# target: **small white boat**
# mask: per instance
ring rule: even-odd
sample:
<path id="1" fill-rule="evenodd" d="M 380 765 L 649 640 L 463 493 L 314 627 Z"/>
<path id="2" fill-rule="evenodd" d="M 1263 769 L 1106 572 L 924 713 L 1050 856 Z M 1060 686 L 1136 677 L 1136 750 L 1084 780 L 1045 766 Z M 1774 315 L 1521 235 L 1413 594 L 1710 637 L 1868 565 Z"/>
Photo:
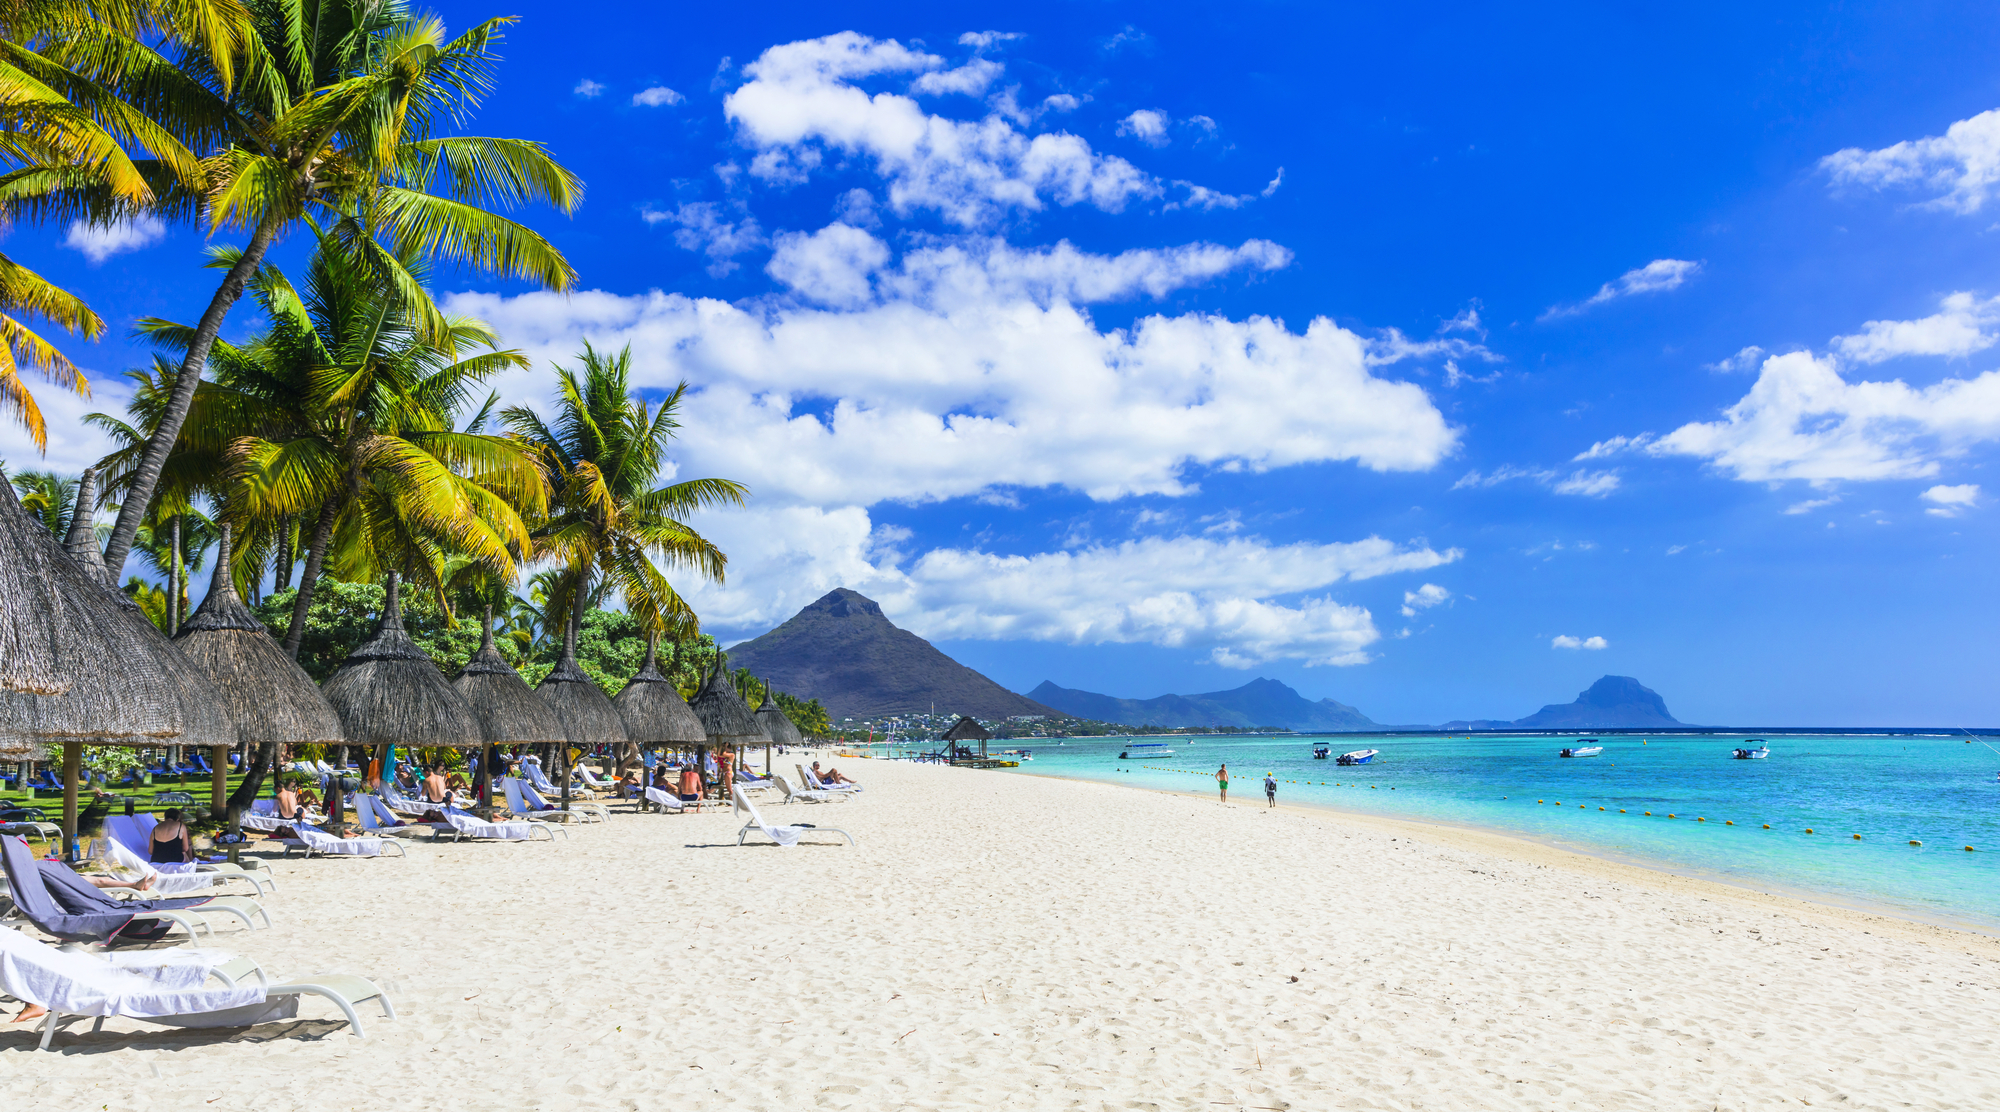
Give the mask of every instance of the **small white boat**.
<path id="1" fill-rule="evenodd" d="M 1738 747 L 1732 751 L 1732 758 L 1741 760 L 1758 759 L 1765 759 L 1769 757 L 1770 751 L 1767 745 L 1760 739 L 1750 739 L 1744 747 Z M 1753 742 L 1757 748 L 1749 747 Z"/>
<path id="2" fill-rule="evenodd" d="M 1327 759 L 1330 755 L 1330 745 L 1323 743 L 1316 743 L 1313 747 L 1312 754 L 1314 759 Z"/>
<path id="3" fill-rule="evenodd" d="M 1172 750 L 1164 743 L 1129 743 L 1119 755 L 1119 759 L 1148 760 L 1171 756 Z"/>
<path id="4" fill-rule="evenodd" d="M 1574 758 L 1595 757 L 1603 752 L 1603 746 L 1599 745 L 1586 746 L 1562 749 L 1559 755 L 1563 758 Z"/>
<path id="5" fill-rule="evenodd" d="M 1344 753 L 1337 758 L 1337 764 L 1343 766 L 1358 765 L 1368 763 L 1381 751 L 1374 749 L 1367 749 Z"/>

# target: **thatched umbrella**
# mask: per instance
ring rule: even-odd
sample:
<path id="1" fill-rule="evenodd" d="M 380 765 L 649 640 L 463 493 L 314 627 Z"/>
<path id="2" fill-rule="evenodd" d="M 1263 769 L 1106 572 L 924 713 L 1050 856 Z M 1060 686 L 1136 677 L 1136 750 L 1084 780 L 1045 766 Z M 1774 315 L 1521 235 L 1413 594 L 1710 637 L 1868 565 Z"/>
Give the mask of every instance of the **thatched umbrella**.
<path id="1" fill-rule="evenodd" d="M 231 572 L 232 528 L 226 522 L 222 527 L 210 589 L 196 611 L 183 624 L 173 642 L 206 673 L 237 722 L 237 740 L 246 744 L 246 752 L 262 753 L 262 745 L 339 744 L 345 737 L 339 716 L 307 673 L 296 663 L 237 594 Z M 225 749 L 214 752 L 212 792 L 217 811 L 225 806 L 227 758 Z"/>
<path id="2" fill-rule="evenodd" d="M 690 705 L 702 724 L 709 743 L 724 748 L 752 745 L 771 745 L 771 737 L 760 724 L 756 716 L 736 691 L 726 669 L 726 657 L 718 652 L 715 667 Z"/>
<path id="3" fill-rule="evenodd" d="M 103 586 L 73 560 L 49 533 L 21 510 L 10 483 L 0 482 L 0 739 L 64 743 L 66 833 L 73 845 L 82 742 L 152 747 L 169 743 L 205 746 L 233 743 L 237 728 L 206 675 L 162 635 L 125 596 Z"/>
<path id="4" fill-rule="evenodd" d="M 994 736 L 970 716 L 961 716 L 958 722 L 943 735 L 943 739 L 948 743 L 948 750 L 955 742 L 976 740 L 980 742 L 980 756 L 982 760 L 987 758 L 986 742 Z"/>
<path id="5" fill-rule="evenodd" d="M 483 737 L 478 716 L 410 637 L 402 625 L 398 576 L 393 572 L 388 575 L 386 600 L 375 635 L 354 650 L 321 689 L 341 719 L 348 744 L 480 749 Z"/>
<path id="6" fill-rule="evenodd" d="M 451 684 L 465 698 L 478 720 L 485 745 L 561 744 L 567 737 L 562 721 L 547 701 L 538 696 L 496 650 L 492 632 L 492 607 L 485 609 L 482 645 Z M 482 795 L 490 790 L 489 751 L 482 751 L 479 772 Z"/>
<path id="7" fill-rule="evenodd" d="M 626 728 L 628 740 L 642 746 L 700 745 L 707 740 L 703 724 L 679 693 L 675 684 L 658 670 L 656 639 L 649 639 L 647 654 L 641 668 L 611 701 Z"/>
<path id="8" fill-rule="evenodd" d="M 626 728 L 611 700 L 578 665 L 575 659 L 576 634 L 580 618 L 575 612 L 566 625 L 562 653 L 556 666 L 536 688 L 536 692 L 553 708 L 565 731 L 567 744 L 559 746 L 561 756 L 558 762 L 563 808 L 567 809 L 569 798 L 569 750 L 571 746 L 587 749 L 598 744 L 621 745 L 629 739 Z"/>
<path id="9" fill-rule="evenodd" d="M 801 732 L 779 706 L 776 699 L 767 682 L 765 700 L 756 712 L 756 719 L 771 740 L 772 745 L 787 747 L 796 747 L 805 745 L 805 740 Z M 770 746 L 766 745 L 766 774 L 770 773 L 771 765 Z"/>

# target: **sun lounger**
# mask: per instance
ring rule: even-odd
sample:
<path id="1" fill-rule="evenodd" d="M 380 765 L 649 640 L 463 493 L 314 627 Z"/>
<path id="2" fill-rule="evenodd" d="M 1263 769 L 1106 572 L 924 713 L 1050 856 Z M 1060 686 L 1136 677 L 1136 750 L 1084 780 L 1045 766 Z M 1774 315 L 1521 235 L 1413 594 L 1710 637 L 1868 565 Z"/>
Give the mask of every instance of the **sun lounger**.
<path id="1" fill-rule="evenodd" d="M 732 797 L 737 813 L 747 813 L 750 819 L 739 832 L 738 839 L 739 846 L 743 845 L 748 834 L 753 831 L 760 831 L 781 847 L 791 847 L 797 845 L 803 835 L 810 833 L 823 833 L 838 834 L 847 840 L 848 844 L 855 844 L 852 836 L 842 830 L 805 824 L 775 826 L 767 822 L 739 786 L 732 787 Z"/>
<path id="2" fill-rule="evenodd" d="M 550 824 L 521 821 L 501 822 L 488 822 L 458 808 L 449 807 L 442 810 L 456 833 L 456 838 L 468 838 L 484 840 L 532 840 L 536 830 L 544 833 L 550 841 L 554 840 L 554 830 L 560 829 Z"/>
<path id="3" fill-rule="evenodd" d="M 646 786 L 642 790 L 640 809 L 655 807 L 662 811 L 682 812 L 693 805 L 662 789 Z"/>
<path id="4" fill-rule="evenodd" d="M 519 788 L 522 801 L 537 814 L 559 814 L 564 812 L 554 807 L 547 798 L 543 797 L 531 783 L 522 779 L 514 779 L 514 784 Z M 594 801 L 572 799 L 568 811 L 588 822 L 605 822 L 609 816 L 608 808 Z"/>
<path id="5" fill-rule="evenodd" d="M 160 920 L 180 926 L 192 938 L 197 932 L 214 933 L 208 914 L 228 914 L 240 919 L 246 926 L 255 929 L 254 915 L 261 915 L 267 928 L 271 921 L 268 912 L 253 899 L 233 896 L 121 901 L 106 894 L 61 863 L 37 861 L 23 840 L 0 837 L 0 857 L 14 904 L 28 920 L 45 933 L 65 941 L 101 942 L 133 931 L 135 921 L 143 924 L 136 930 L 151 930 Z"/>
<path id="6" fill-rule="evenodd" d="M 455 833 L 454 829 L 448 822 L 424 822 L 417 819 L 401 819 L 384 801 L 374 796 L 362 794 L 354 797 L 354 810 L 360 825 L 369 833 L 382 836 L 398 836 L 413 835 L 420 831 L 429 832 L 433 841 L 442 834 Z"/>
<path id="7" fill-rule="evenodd" d="M 515 777 L 501 777 L 496 783 L 503 789 L 509 813 L 515 818 L 524 821 L 538 823 L 565 823 L 573 820 L 584 821 L 584 815 L 571 811 L 565 811 L 546 806 L 536 807 L 528 801 L 525 782 Z"/>
<path id="8" fill-rule="evenodd" d="M 780 774 L 773 778 L 786 803 L 828 803 L 850 800 L 853 793 L 795 788 L 789 779 Z"/>
<path id="9" fill-rule="evenodd" d="M 801 764 L 795 764 L 795 768 L 800 773 L 801 780 L 809 789 L 819 791 L 846 792 L 853 792 L 861 790 L 859 785 L 834 785 L 826 783 L 816 776 L 812 771 Z"/>
<path id="10" fill-rule="evenodd" d="M 58 1026 L 70 1017 L 97 1016 L 100 1031 L 104 1017 L 119 1016 L 177 1027 L 235 1027 L 295 1018 L 300 995 L 317 995 L 333 1002 L 349 1022 L 351 1035 L 365 1035 L 355 1005 L 374 999 L 385 1017 L 394 1019 L 393 1006 L 379 988 L 361 977 L 341 974 L 310 977 L 294 983 L 272 985 L 255 966 L 246 967 L 254 976 L 231 977 L 229 956 L 209 951 L 151 951 L 102 956 L 61 949 L 29 938 L 19 932 L 0 930 L 0 991 L 48 1009 L 39 1048 L 48 1049 Z"/>
<path id="11" fill-rule="evenodd" d="M 290 856 L 293 850 L 300 848 L 309 859 L 312 855 L 375 857 L 384 855 L 384 851 L 392 846 L 395 850 L 394 856 L 407 856 L 402 844 L 394 840 L 376 837 L 343 838 L 329 833 L 309 823 L 295 822 L 290 825 L 296 836 L 291 838 L 273 838 L 286 847 L 285 856 Z"/>
<path id="12" fill-rule="evenodd" d="M 260 897 L 275 890 L 275 880 L 266 870 L 245 868 L 229 862 L 194 862 L 190 872 L 156 868 L 140 850 L 150 848 L 151 832 L 158 822 L 149 813 L 132 816 L 114 815 L 105 818 L 107 840 L 126 852 L 113 856 L 121 865 L 142 875 L 156 874 L 155 886 L 150 890 L 161 897 L 210 887 L 223 881 L 238 880 L 250 883 Z M 201 883 L 205 877 L 212 883 Z"/>

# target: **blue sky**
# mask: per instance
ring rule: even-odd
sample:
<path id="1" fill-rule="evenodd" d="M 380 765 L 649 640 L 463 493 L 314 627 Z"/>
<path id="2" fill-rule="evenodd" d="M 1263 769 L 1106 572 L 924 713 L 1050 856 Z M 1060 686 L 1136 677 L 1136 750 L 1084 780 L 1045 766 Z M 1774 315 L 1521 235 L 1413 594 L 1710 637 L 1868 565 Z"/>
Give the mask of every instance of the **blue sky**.
<path id="1" fill-rule="evenodd" d="M 1127 696 L 1222 689 L 1267 674 L 1390 723 L 1524 715 L 1609 673 L 1640 676 L 1686 721 L 1825 724 L 2000 723 L 1992 673 L 1994 441 L 2000 437 L 2000 113 L 2000 26 L 1973 5 L 1627 9 L 1351 11 L 1318 4 L 758 5 L 745 13 L 523 6 L 500 85 L 471 130 L 545 140 L 589 185 L 575 218 L 531 212 L 581 270 L 583 291 L 567 299 L 447 272 L 439 288 L 543 362 L 628 340 L 650 386 L 691 381 L 681 473 L 728 475 L 753 486 L 752 508 L 701 522 L 733 556 L 728 584 L 688 590 L 724 641 L 757 634 L 836 585 L 874 596 L 895 620 L 1016 690 L 1044 680 Z M 115 237 L 15 228 L 6 250 L 85 294 L 117 329 L 148 313 L 193 319 L 211 287 L 193 231 L 134 229 Z M 122 403 L 115 376 L 144 353 L 119 340 L 74 348 L 99 385 L 88 404 L 37 390 L 51 421 L 50 465 L 75 470 L 101 450 L 73 417 Z M 545 370 L 497 383 L 507 400 L 544 401 Z M 492 12 L 447 4 L 454 28 Z M 0 455 L 26 459 L 10 429 Z"/>

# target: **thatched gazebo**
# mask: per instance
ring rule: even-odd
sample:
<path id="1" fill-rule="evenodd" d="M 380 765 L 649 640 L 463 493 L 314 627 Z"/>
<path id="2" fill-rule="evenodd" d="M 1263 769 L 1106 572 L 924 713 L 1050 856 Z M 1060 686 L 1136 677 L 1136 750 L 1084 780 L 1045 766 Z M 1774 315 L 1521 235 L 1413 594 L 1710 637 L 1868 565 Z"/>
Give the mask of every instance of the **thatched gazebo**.
<path id="1" fill-rule="evenodd" d="M 788 747 L 801 747 L 805 745 L 805 738 L 799 729 L 783 711 L 767 683 L 765 700 L 755 713 L 756 720 L 774 745 Z M 768 768 L 768 751 L 767 747 L 767 772 Z"/>
<path id="2" fill-rule="evenodd" d="M 647 654 L 641 668 L 611 701 L 625 727 L 629 741 L 641 746 L 697 746 L 705 743 L 707 738 L 702 722 L 691 709 L 672 681 L 659 671 L 657 659 L 657 639 L 649 639 Z"/>
<path id="3" fill-rule="evenodd" d="M 702 723 L 709 745 L 727 749 L 745 746 L 768 746 L 773 742 L 746 703 L 736 691 L 726 669 L 726 658 L 718 652 L 715 667 L 689 705 Z"/>
<path id="4" fill-rule="evenodd" d="M 530 745 L 561 744 L 567 736 L 563 723 L 548 702 L 536 694 L 496 650 L 492 632 L 492 608 L 485 610 L 482 646 L 450 684 L 470 706 L 479 723 L 485 749 L 481 750 L 479 772 L 482 796 L 490 789 L 490 747 L 497 745 Z"/>
<path id="5" fill-rule="evenodd" d="M 978 741 L 980 746 L 980 760 L 987 759 L 987 742 L 994 736 L 970 716 L 962 716 L 942 737 L 947 742 L 955 759 L 956 746 L 958 742 Z"/>
<path id="6" fill-rule="evenodd" d="M 44 528 L 22 511 L 10 483 L 0 480 L 0 736 L 13 745 L 63 743 L 65 832 L 71 846 L 76 833 L 76 795 L 83 743 L 154 747 L 170 744 L 205 746 L 233 744 L 237 728 L 205 674 L 160 633 L 127 597 L 109 589 L 82 568 Z"/>
<path id="7" fill-rule="evenodd" d="M 557 763 L 563 808 L 567 809 L 569 800 L 570 748 L 588 749 L 598 744 L 623 745 L 628 739 L 626 728 L 611 700 L 580 667 L 574 658 L 579 617 L 574 614 L 566 625 L 562 651 L 558 663 L 534 690 L 553 708 L 565 731 L 568 744 L 559 746 L 560 758 Z"/>
<path id="8" fill-rule="evenodd" d="M 318 687 L 239 597 L 231 575 L 232 529 L 226 522 L 222 526 L 209 593 L 181 627 L 173 642 L 209 677 L 237 724 L 237 740 L 246 744 L 246 761 L 264 745 L 309 744 L 340 744 L 345 737 L 340 718 Z M 212 805 L 218 813 L 226 807 L 227 761 L 225 748 L 213 751 Z"/>
<path id="9" fill-rule="evenodd" d="M 392 745 L 480 750 L 483 739 L 478 717 L 423 650 L 410 637 L 402 625 L 398 576 L 393 572 L 388 575 L 385 604 L 374 636 L 355 649 L 321 687 L 324 695 L 340 717 L 348 743 L 372 747 Z"/>

